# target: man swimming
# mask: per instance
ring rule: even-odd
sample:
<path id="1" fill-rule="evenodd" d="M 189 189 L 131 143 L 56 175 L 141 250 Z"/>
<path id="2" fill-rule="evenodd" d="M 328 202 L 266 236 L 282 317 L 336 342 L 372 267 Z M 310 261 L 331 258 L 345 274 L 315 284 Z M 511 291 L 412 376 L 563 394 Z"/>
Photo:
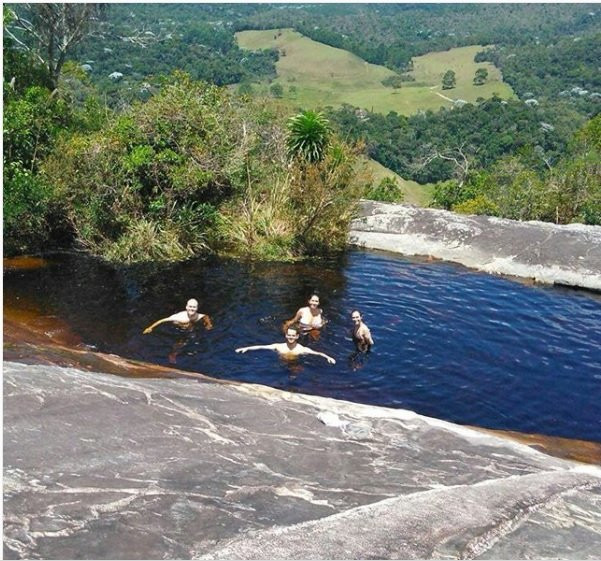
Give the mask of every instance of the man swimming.
<path id="1" fill-rule="evenodd" d="M 209 316 L 198 312 L 198 303 L 196 299 L 189 299 L 185 310 L 171 315 L 171 316 L 158 320 L 144 330 L 142 334 L 148 334 L 157 326 L 162 323 L 171 322 L 175 323 L 178 327 L 190 327 L 197 322 L 202 319 L 204 324 L 207 329 L 211 329 L 213 326 Z"/>
<path id="2" fill-rule="evenodd" d="M 286 343 L 275 343 L 267 345 L 258 345 L 238 348 L 234 351 L 238 353 L 243 353 L 254 350 L 276 350 L 283 358 L 292 359 L 304 354 L 323 356 L 330 364 L 335 364 L 336 360 L 324 353 L 313 350 L 298 343 L 299 333 L 298 329 L 294 327 L 288 327 L 285 335 Z"/>

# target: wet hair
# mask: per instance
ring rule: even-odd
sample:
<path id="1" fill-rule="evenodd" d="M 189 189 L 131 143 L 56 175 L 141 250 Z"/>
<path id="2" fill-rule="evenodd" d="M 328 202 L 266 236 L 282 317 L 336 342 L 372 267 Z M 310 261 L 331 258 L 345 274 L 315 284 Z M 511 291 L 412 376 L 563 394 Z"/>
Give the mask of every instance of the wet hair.
<path id="1" fill-rule="evenodd" d="M 314 291 L 310 293 L 307 299 L 307 301 L 311 300 L 313 297 L 317 297 L 320 301 L 320 295 L 315 291 Z"/>
<path id="2" fill-rule="evenodd" d="M 301 334 L 300 333 L 300 329 L 298 326 L 294 325 L 289 325 L 286 330 L 286 335 L 288 331 L 288 330 L 292 330 L 296 332 L 297 335 Z"/>
<path id="3" fill-rule="evenodd" d="M 362 315 L 360 311 L 358 310 L 353 310 L 350 315 L 352 319 L 353 314 L 358 313 L 362 318 Z"/>

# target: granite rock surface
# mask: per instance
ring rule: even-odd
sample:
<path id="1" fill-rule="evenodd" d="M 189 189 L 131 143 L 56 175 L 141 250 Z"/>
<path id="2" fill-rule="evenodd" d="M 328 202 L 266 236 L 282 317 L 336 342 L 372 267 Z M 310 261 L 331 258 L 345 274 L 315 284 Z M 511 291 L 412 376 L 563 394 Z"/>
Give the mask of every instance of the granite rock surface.
<path id="1" fill-rule="evenodd" d="M 362 200 L 359 217 L 352 222 L 349 240 L 351 244 L 372 249 L 386 250 L 409 255 L 423 255 L 459 263 L 481 271 L 532 279 L 538 282 L 567 285 L 601 291 L 601 227 L 577 224 L 561 225 L 539 222 L 522 222 L 485 216 L 463 215 L 442 210 L 421 208 L 407 205 L 389 204 Z"/>
<path id="2" fill-rule="evenodd" d="M 388 409 L 284 392 L 257 385 L 222 384 L 198 379 L 130 379 L 72 368 L 4 362 L 4 558 L 129 559 L 193 558 L 216 559 L 529 558 L 596 559 L 601 551 L 601 467 L 554 458 L 510 440 L 402 410 Z"/>

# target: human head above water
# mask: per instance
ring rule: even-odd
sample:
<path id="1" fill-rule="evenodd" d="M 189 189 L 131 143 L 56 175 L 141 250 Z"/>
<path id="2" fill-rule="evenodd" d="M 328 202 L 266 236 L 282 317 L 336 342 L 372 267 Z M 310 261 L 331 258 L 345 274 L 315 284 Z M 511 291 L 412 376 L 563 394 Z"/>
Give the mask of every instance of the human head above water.
<path id="1" fill-rule="evenodd" d="M 351 319 L 354 321 L 360 321 L 362 320 L 362 316 L 360 312 L 357 310 L 353 310 L 351 313 Z"/>
<path id="2" fill-rule="evenodd" d="M 297 327 L 293 326 L 289 326 L 286 331 L 286 335 L 285 335 L 287 339 L 290 338 L 298 339 L 299 335 L 299 331 Z"/>
<path id="3" fill-rule="evenodd" d="M 311 293 L 308 299 L 308 303 L 310 307 L 315 305 L 315 307 L 319 306 L 320 300 L 319 296 L 318 294 L 314 292 L 315 293 Z"/>
<path id="4" fill-rule="evenodd" d="M 189 313 L 193 313 L 197 312 L 198 308 L 198 302 L 196 299 L 192 298 L 193 299 L 189 299 L 186 305 L 186 311 Z"/>

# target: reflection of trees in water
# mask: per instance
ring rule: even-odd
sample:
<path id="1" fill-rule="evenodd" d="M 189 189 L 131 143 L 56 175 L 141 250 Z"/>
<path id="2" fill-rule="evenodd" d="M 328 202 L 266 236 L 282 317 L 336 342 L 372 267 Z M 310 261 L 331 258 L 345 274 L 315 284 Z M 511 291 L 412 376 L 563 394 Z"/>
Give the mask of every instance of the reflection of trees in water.
<path id="1" fill-rule="evenodd" d="M 149 341 L 140 334 L 144 327 L 158 318 L 183 310 L 188 298 L 198 298 L 200 312 L 212 316 L 217 334 L 224 339 L 243 337 L 248 344 L 280 341 L 282 337 L 282 323 L 293 315 L 299 307 L 305 306 L 309 295 L 315 290 L 319 293 L 325 317 L 330 318 L 337 313 L 346 288 L 345 268 L 347 264 L 347 256 L 296 263 L 246 263 L 228 259 L 201 259 L 168 265 L 148 263 L 116 266 L 81 254 L 63 254 L 56 257 L 46 269 L 17 271 L 13 281 L 11 271 L 5 275 L 5 298 L 13 294 L 25 301 L 29 299 L 47 315 L 55 315 L 64 320 L 84 341 L 100 350 L 139 358 L 146 355 Z M 168 340 L 172 340 L 176 355 L 187 345 L 189 334 L 177 335 L 161 329 Z M 314 339 L 303 343 L 315 347 Z M 170 354 L 166 347 L 163 356 Z"/>
<path id="2" fill-rule="evenodd" d="M 320 298 L 320 306 L 324 311 L 324 315 L 327 319 L 329 310 L 336 308 L 344 294 L 346 286 L 346 278 L 344 273 L 348 260 L 346 256 L 336 258 L 299 262 L 301 263 L 258 264 L 253 267 L 251 271 L 257 298 L 270 298 L 270 313 L 283 320 L 291 318 L 299 308 L 307 305 L 308 299 L 313 292 L 317 293 Z"/>
<path id="3" fill-rule="evenodd" d="M 99 260 L 77 254 L 61 254 L 52 256 L 47 267 L 26 271 L 19 271 L 16 278 L 5 277 L 5 285 L 16 298 L 28 300 L 44 315 L 57 317 L 64 322 L 87 343 L 99 346 L 119 341 L 125 336 L 127 311 L 127 294 L 120 282 L 115 268 Z"/>

